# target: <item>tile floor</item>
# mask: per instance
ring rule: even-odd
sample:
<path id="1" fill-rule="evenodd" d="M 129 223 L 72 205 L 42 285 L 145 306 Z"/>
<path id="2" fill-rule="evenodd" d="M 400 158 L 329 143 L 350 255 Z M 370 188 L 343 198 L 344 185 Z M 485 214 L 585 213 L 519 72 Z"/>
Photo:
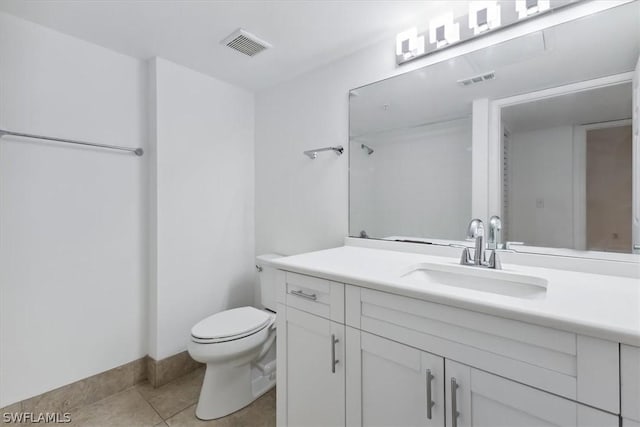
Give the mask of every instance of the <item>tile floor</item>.
<path id="1" fill-rule="evenodd" d="M 154 388 L 146 381 L 126 390 L 108 397 L 93 404 L 71 411 L 72 422 L 66 425 L 77 427 L 136 427 L 140 426 L 187 427 L 275 427 L 275 388 L 267 393 L 247 407 L 224 418 L 207 422 L 196 419 L 195 409 L 204 373 L 204 367 L 160 387 Z"/>

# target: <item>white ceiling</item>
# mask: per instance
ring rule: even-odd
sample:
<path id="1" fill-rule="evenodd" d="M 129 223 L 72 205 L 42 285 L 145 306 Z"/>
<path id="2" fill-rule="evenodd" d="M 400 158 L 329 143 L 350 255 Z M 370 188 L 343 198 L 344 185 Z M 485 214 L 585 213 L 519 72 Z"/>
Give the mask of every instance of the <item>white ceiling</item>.
<path id="1" fill-rule="evenodd" d="M 382 0 L 298 1 L 194 1 L 156 0 L 138 1 L 106 0 L 82 1 L 58 0 L 0 0 L 0 10 L 137 58 L 144 59 L 159 56 L 251 90 L 259 90 L 287 80 L 312 69 L 330 62 L 382 39 L 390 38 L 407 27 L 424 22 L 425 17 L 451 10 L 457 15 L 465 14 L 468 2 Z M 272 44 L 273 48 L 251 58 L 218 43 L 237 28 L 243 28 Z"/>
<path id="2" fill-rule="evenodd" d="M 591 124 L 632 118 L 632 83 L 628 83 L 554 97 L 534 102 L 520 104 L 502 109 L 502 121 L 511 133 L 531 131 L 559 126 Z"/>

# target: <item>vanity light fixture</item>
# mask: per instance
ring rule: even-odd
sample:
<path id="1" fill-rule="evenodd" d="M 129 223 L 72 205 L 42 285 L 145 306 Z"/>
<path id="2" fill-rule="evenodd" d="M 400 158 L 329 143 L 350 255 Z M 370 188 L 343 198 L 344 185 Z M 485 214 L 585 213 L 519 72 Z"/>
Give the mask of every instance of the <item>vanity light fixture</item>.
<path id="1" fill-rule="evenodd" d="M 469 7 L 469 28 L 473 30 L 474 35 L 477 35 L 489 30 L 494 29 L 500 26 L 501 20 L 500 6 L 496 0 L 491 1 L 471 1 Z"/>
<path id="2" fill-rule="evenodd" d="M 435 44 L 438 49 L 457 42 L 460 40 L 460 24 L 454 21 L 453 13 L 448 13 L 430 21 L 429 26 L 429 43 Z"/>
<path id="3" fill-rule="evenodd" d="M 396 55 L 400 55 L 407 60 L 424 54 L 424 49 L 425 45 L 423 36 L 418 37 L 417 27 L 414 27 L 398 34 L 396 38 Z"/>
<path id="4" fill-rule="evenodd" d="M 515 5 L 516 11 L 518 15 L 518 19 L 523 19 L 536 14 L 549 10 L 550 6 L 550 0 L 516 0 Z"/>
<path id="5" fill-rule="evenodd" d="M 452 46 L 519 23 L 529 19 L 533 19 L 546 13 L 578 3 L 583 0 L 514 0 L 474 0 L 469 2 L 468 14 L 461 16 L 455 16 L 450 12 L 430 21 L 428 27 L 421 32 L 415 27 L 399 33 L 396 37 L 396 63 L 399 65 Z"/>

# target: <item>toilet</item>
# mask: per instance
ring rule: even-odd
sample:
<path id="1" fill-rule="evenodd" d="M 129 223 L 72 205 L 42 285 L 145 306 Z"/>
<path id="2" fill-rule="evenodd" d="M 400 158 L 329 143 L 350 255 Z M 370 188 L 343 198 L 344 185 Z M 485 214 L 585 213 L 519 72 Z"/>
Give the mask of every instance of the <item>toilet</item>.
<path id="1" fill-rule="evenodd" d="M 223 417 L 246 406 L 275 386 L 276 376 L 276 348 L 275 344 L 276 332 L 275 270 L 268 261 L 280 257 L 280 255 L 268 254 L 257 256 L 256 264 L 259 274 L 260 299 L 263 309 L 247 306 L 219 312 L 202 320 L 192 328 L 188 351 L 193 360 L 206 364 L 206 370 L 195 414 L 199 419 L 208 420 Z"/>

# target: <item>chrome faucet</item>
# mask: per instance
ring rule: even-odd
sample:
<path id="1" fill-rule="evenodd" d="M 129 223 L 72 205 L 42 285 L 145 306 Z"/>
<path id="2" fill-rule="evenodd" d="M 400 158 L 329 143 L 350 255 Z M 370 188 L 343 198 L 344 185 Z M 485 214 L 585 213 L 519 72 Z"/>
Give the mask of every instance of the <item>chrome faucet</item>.
<path id="1" fill-rule="evenodd" d="M 484 241 L 484 225 L 482 221 L 478 219 L 472 219 L 468 226 L 467 235 L 467 239 L 475 239 L 475 247 L 473 259 L 473 265 L 478 266 L 482 265 L 484 258 L 485 254 Z"/>
<path id="2" fill-rule="evenodd" d="M 501 234 L 502 226 L 502 222 L 499 216 L 495 215 L 490 218 L 489 223 L 489 234 L 487 244 L 487 248 L 494 250 L 498 249 L 502 249 Z"/>
<path id="3" fill-rule="evenodd" d="M 501 269 L 501 264 L 497 255 L 497 251 L 493 249 L 488 260 L 486 260 L 485 244 L 484 239 L 484 223 L 479 219 L 472 219 L 468 226 L 467 235 L 467 239 L 475 239 L 475 245 L 473 257 L 471 257 L 470 248 L 464 248 L 462 254 L 460 262 L 461 265 L 466 265 L 496 269 Z"/>

